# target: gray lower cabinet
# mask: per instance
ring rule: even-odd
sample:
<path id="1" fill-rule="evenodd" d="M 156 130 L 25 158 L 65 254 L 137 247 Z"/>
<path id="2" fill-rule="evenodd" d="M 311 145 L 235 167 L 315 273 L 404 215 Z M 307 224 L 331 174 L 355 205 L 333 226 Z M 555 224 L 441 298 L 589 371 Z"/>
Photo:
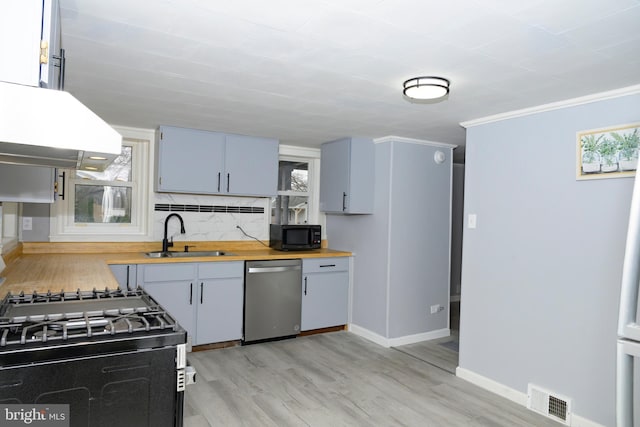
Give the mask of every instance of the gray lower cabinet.
<path id="1" fill-rule="evenodd" d="M 120 289 L 125 290 L 129 290 L 137 288 L 137 264 L 127 264 L 125 265 L 111 265 L 109 266 L 114 276 L 118 282 Z"/>
<path id="2" fill-rule="evenodd" d="M 196 329 L 196 344 L 201 344 L 237 340 L 242 339 L 244 286 L 244 262 L 222 262 L 200 263 L 198 267 L 198 291 Z"/>
<path id="3" fill-rule="evenodd" d="M 139 281 L 147 292 L 155 298 L 166 310 L 170 312 L 187 331 L 193 345 L 197 345 L 242 339 L 242 317 L 244 264 L 241 260 L 234 262 L 184 263 L 150 264 L 137 266 Z"/>
<path id="4" fill-rule="evenodd" d="M 349 257 L 335 257 L 333 258 L 315 258 L 303 259 L 301 331 L 305 331 L 341 325 L 348 323 L 349 273 Z"/>

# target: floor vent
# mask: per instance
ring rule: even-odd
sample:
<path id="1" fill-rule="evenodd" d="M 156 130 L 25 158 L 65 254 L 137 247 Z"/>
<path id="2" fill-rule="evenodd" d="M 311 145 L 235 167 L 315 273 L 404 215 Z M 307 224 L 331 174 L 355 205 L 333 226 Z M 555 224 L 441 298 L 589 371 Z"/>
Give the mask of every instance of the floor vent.
<path id="1" fill-rule="evenodd" d="M 554 394 L 535 385 L 529 384 L 528 387 L 528 392 L 527 407 L 532 410 L 569 426 L 571 425 L 571 401 L 566 397 Z"/>

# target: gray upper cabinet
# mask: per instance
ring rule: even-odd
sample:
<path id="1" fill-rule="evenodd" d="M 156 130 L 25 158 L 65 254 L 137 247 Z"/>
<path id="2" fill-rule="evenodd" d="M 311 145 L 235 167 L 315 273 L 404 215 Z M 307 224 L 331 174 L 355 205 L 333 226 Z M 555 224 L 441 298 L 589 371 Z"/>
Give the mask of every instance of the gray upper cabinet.
<path id="1" fill-rule="evenodd" d="M 45 0 L 43 1 L 13 1 L 7 6 L 10 10 L 0 14 L 0 25 L 3 29 L 5 34 L 11 34 L 11 41 L 6 43 L 0 43 L 0 56 L 11 60 L 3 61 L 3 65 L 0 69 L 0 81 L 16 83 L 32 86 L 39 86 L 56 89 L 61 85 L 60 76 L 60 16 L 58 0 Z"/>
<path id="2" fill-rule="evenodd" d="M 272 197 L 277 193 L 278 154 L 278 141 L 273 139 L 228 134 L 191 129 L 161 126 L 158 135 L 158 148 L 156 152 L 156 191 L 201 194 L 213 194 Z"/>
<path id="3" fill-rule="evenodd" d="M 374 145 L 371 138 L 351 137 L 325 143 L 321 147 L 320 197 L 320 210 L 327 213 L 362 214 L 369 214 L 373 212 L 374 194 Z"/>
<path id="4" fill-rule="evenodd" d="M 163 192 L 191 193 L 200 194 L 219 194 L 223 188 L 222 175 L 224 167 L 224 160 L 225 138 L 224 134 L 191 129 L 172 127 L 160 127 L 158 149 L 155 154 L 158 156 L 157 167 L 156 191 Z"/>
<path id="5" fill-rule="evenodd" d="M 56 171 L 54 168 L 31 166 L 4 164 L 0 164 L 0 202 L 53 203 L 55 196 L 55 177 Z"/>

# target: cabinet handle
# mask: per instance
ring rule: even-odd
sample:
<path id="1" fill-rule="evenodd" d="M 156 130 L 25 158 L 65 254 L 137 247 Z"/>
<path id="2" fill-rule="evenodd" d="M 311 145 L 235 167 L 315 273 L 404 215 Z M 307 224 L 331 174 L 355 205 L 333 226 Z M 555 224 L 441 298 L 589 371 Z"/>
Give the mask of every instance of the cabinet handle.
<path id="1" fill-rule="evenodd" d="M 220 192 L 221 177 L 221 173 L 219 171 L 218 174 L 218 179 L 217 192 Z"/>
<path id="2" fill-rule="evenodd" d="M 60 54 L 58 55 L 54 55 L 53 58 L 59 61 L 58 65 L 54 65 L 60 68 L 60 70 L 58 78 L 58 89 L 60 90 L 64 90 L 66 58 L 65 55 L 65 49 L 60 49 Z"/>
<path id="3" fill-rule="evenodd" d="M 201 282 L 200 297 L 200 304 L 204 303 L 203 302 L 203 282 Z"/>
<path id="4" fill-rule="evenodd" d="M 343 192 L 342 206 L 342 210 L 345 211 L 346 211 L 346 199 L 347 195 L 346 192 Z"/>
<path id="5" fill-rule="evenodd" d="M 228 194 L 230 187 L 230 173 L 227 173 L 227 186 L 226 190 Z"/>
<path id="6" fill-rule="evenodd" d="M 61 178 L 62 178 L 62 184 L 61 191 L 59 191 L 60 188 L 58 184 L 58 180 L 56 178 L 54 185 L 54 192 L 57 193 L 61 200 L 65 200 L 64 188 L 65 190 L 66 178 L 66 172 L 63 171 L 62 174 L 61 174 L 56 177 Z"/>
<path id="7" fill-rule="evenodd" d="M 318 267 L 322 268 L 331 267 L 336 267 L 336 264 L 328 264 L 326 265 L 321 265 Z"/>
<path id="8" fill-rule="evenodd" d="M 126 274 L 127 274 L 126 281 L 126 285 L 127 291 L 128 291 L 132 290 L 130 288 L 129 278 L 130 272 L 130 265 L 127 265 Z"/>
<path id="9" fill-rule="evenodd" d="M 304 295 L 307 295 L 307 278 L 305 275 L 304 284 Z"/>
<path id="10" fill-rule="evenodd" d="M 190 283 L 190 295 L 189 304 L 192 305 L 193 283 Z"/>

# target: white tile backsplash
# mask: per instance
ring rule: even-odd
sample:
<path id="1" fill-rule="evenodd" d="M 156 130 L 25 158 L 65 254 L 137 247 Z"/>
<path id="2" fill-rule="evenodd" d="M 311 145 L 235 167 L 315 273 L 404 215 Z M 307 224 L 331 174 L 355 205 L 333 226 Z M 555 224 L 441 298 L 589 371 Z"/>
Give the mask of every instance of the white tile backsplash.
<path id="1" fill-rule="evenodd" d="M 256 207 L 264 209 L 264 213 L 237 213 L 215 212 L 177 212 L 184 220 L 186 234 L 180 234 L 179 221 L 173 217 L 168 223 L 168 236 L 172 236 L 177 245 L 181 241 L 223 241 L 252 240 L 241 233 L 235 226 L 240 226 L 249 234 L 261 240 L 268 240 L 268 231 L 270 219 L 270 198 L 235 197 L 229 196 L 212 196 L 168 193 L 155 193 L 154 204 L 167 204 L 229 206 Z M 162 240 L 164 231 L 164 223 L 167 216 L 174 212 L 154 211 L 153 238 L 158 241 Z"/>

